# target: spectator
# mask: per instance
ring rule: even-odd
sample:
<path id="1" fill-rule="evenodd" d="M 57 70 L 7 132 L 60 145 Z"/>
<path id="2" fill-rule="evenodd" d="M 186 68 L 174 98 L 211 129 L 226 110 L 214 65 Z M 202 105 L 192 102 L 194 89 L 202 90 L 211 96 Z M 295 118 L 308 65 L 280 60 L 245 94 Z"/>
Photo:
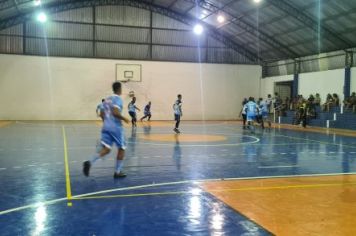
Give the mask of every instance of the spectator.
<path id="1" fill-rule="evenodd" d="M 337 107 L 340 106 L 340 101 L 338 96 L 335 92 L 332 96 L 333 98 L 333 106 Z"/>
<path id="2" fill-rule="evenodd" d="M 328 94 L 326 100 L 326 101 L 323 105 L 323 111 L 328 111 L 330 110 L 330 106 L 332 106 L 334 102 L 333 98 L 331 94 Z"/>
<path id="3" fill-rule="evenodd" d="M 266 100 L 268 111 L 270 113 L 271 113 L 271 109 L 273 101 L 271 94 L 268 94 L 268 96 Z"/>
<path id="4" fill-rule="evenodd" d="M 318 93 L 317 92 L 314 100 L 314 105 L 316 106 L 320 106 L 321 102 L 320 94 Z"/>

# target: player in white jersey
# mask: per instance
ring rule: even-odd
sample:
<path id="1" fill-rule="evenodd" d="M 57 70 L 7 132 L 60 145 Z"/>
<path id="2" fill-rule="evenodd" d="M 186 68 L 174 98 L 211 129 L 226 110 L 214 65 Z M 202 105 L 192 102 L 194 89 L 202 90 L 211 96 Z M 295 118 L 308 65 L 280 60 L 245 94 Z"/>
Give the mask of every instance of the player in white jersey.
<path id="1" fill-rule="evenodd" d="M 180 94 L 178 94 L 177 99 L 173 106 L 174 113 L 174 117 L 176 122 L 174 130 L 176 133 L 180 133 L 179 126 L 182 115 L 183 117 L 182 108 L 182 95 Z"/>
<path id="2" fill-rule="evenodd" d="M 136 121 L 137 123 L 137 117 L 136 110 L 140 111 L 140 109 L 135 105 L 136 99 L 136 97 L 132 97 L 132 101 L 128 104 L 128 110 L 129 114 L 131 117 L 131 119 L 132 127 L 136 127 L 137 126 Z"/>
<path id="3" fill-rule="evenodd" d="M 122 115 L 123 111 L 123 102 L 120 96 L 122 90 L 120 82 L 114 82 L 112 87 L 114 94 L 106 99 L 104 103 L 104 108 L 102 112 L 102 116 L 104 117 L 104 122 L 101 133 L 101 149 L 93 156 L 91 160 L 85 161 L 83 164 L 83 172 L 85 176 L 89 176 L 90 168 L 95 162 L 109 153 L 114 143 L 117 146 L 118 150 L 115 170 L 114 174 L 114 178 L 119 178 L 127 176 L 122 171 L 122 169 L 126 146 L 124 130 L 122 123 L 122 121 L 127 123 L 130 121 Z"/>
<path id="4" fill-rule="evenodd" d="M 268 103 L 267 101 L 263 101 L 263 100 L 261 97 L 259 100 L 259 109 L 261 116 L 261 121 L 262 129 L 263 129 L 266 127 L 264 126 L 265 122 L 267 122 L 269 126 L 270 129 L 271 127 L 271 122 L 268 117 L 269 113 L 268 115 Z"/>

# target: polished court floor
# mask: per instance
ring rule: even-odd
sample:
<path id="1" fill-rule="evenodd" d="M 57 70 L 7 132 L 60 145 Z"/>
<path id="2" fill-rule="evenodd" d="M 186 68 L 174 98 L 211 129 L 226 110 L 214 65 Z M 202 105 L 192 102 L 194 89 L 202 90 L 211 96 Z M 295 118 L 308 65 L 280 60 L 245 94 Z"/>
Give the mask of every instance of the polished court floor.
<path id="1" fill-rule="evenodd" d="M 112 176 L 114 171 L 114 152 L 104 160 L 97 162 L 88 178 L 82 175 L 82 162 L 90 157 L 95 151 L 95 145 L 100 133 L 100 122 L 0 122 L 0 235 L 200 235 L 356 235 L 355 219 L 356 211 L 356 140 L 354 133 L 313 129 L 304 130 L 286 126 L 263 131 L 258 128 L 254 134 L 242 129 L 239 122 L 182 122 L 182 134 L 174 135 L 171 122 L 141 123 L 137 129 L 126 128 L 128 145 L 124 170 L 128 175 L 125 179 L 114 180 Z"/>

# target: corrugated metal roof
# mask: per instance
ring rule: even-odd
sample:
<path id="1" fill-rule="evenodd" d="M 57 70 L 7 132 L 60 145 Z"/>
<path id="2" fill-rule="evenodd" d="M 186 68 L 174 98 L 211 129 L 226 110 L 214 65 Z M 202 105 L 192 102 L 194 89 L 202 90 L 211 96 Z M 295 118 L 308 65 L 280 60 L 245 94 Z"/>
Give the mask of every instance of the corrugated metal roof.
<path id="1" fill-rule="evenodd" d="M 263 0 L 258 5 L 252 0 L 146 0 L 133 2 L 143 2 L 147 4 L 153 4 L 187 17 L 195 17 L 210 25 L 236 43 L 244 45 L 245 49 L 258 55 L 267 61 L 288 58 L 296 58 L 321 52 L 351 48 L 356 46 L 356 1 L 310 0 Z M 110 5 L 110 6 L 95 6 L 96 33 L 93 39 L 93 27 L 89 24 L 94 21 L 93 16 L 93 9 L 89 7 L 80 8 L 52 14 L 50 19 L 56 22 L 48 23 L 45 29 L 45 34 L 48 38 L 82 39 L 89 40 L 95 39 L 104 41 L 133 42 L 135 46 L 139 48 L 138 43 L 150 43 L 151 35 L 149 27 L 151 14 L 149 10 L 128 6 Z M 155 28 L 164 28 L 170 30 L 154 29 L 152 36 L 153 42 L 157 44 L 196 46 L 196 36 L 191 34 L 191 26 L 182 23 L 157 13 L 152 13 L 153 20 L 151 25 Z M 0 4 L 0 23 L 14 16 L 25 14 L 36 9 L 32 0 L 2 0 Z M 40 37 L 44 35 L 38 25 L 28 21 L 26 32 L 31 36 Z M 63 0 L 42 0 L 42 8 L 44 9 L 51 4 L 61 4 L 73 2 L 79 5 L 79 1 Z M 0 32 L 0 34 L 8 34 L 21 35 L 23 30 L 20 26 Z M 20 43 L 17 49 L 2 46 L 0 51 L 21 51 Z M 176 48 L 169 49 L 155 45 L 163 53 L 171 52 L 175 53 Z M 220 23 L 215 20 L 219 14 L 224 15 L 226 19 L 225 23 Z M 226 53 L 227 61 L 238 58 Z M 62 23 L 57 21 L 64 21 L 77 22 L 76 24 Z M 90 42 L 82 41 L 76 43 L 85 45 Z M 177 60 L 184 59 L 184 56 L 177 56 Z M 205 47 L 206 39 L 200 41 Z M 117 1 L 124 5 L 126 1 Z M 123 26 L 130 26 L 135 28 L 130 29 Z M 115 0 L 106 3 L 114 4 Z M 210 55 L 221 55 L 215 52 Z M 195 57 L 189 56 L 187 61 Z M 317 28 L 321 29 L 320 36 Z M 162 57 L 174 58 L 167 55 Z M 117 25 L 112 28 L 108 25 Z M 7 41 L 1 41 L 8 45 Z M 141 45 L 146 49 L 146 45 Z"/>

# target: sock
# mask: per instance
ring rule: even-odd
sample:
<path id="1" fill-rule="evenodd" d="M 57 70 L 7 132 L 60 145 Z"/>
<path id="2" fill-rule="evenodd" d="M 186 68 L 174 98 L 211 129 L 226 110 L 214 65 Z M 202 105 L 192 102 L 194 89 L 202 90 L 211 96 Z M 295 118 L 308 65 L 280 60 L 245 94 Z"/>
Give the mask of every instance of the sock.
<path id="1" fill-rule="evenodd" d="M 116 160 L 116 173 L 120 173 L 123 165 L 123 160 Z"/>
<path id="2" fill-rule="evenodd" d="M 99 154 L 95 154 L 90 161 L 91 164 L 93 165 L 96 161 L 100 159 L 100 158 Z"/>

